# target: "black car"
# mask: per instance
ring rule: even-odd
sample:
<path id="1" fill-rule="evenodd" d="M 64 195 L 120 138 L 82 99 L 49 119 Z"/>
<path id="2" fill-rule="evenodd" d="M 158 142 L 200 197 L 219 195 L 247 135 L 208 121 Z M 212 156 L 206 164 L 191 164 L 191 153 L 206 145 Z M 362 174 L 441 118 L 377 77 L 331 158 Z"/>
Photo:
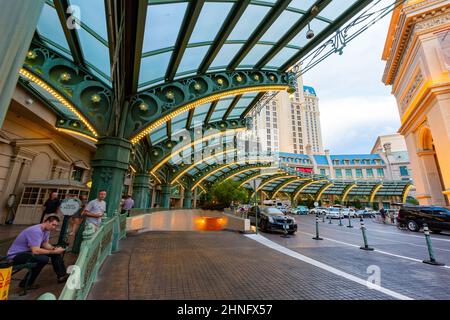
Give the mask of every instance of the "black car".
<path id="1" fill-rule="evenodd" d="M 256 225 L 256 208 L 258 208 L 258 223 L 259 229 L 266 232 L 269 231 L 279 231 L 284 232 L 285 228 L 289 234 L 294 234 L 297 230 L 297 224 L 294 218 L 290 216 L 284 214 L 278 209 L 274 207 L 265 207 L 261 208 L 257 207 L 252 207 L 248 213 L 248 217 L 252 225 Z"/>
<path id="2" fill-rule="evenodd" d="M 406 226 L 409 230 L 418 232 L 422 228 L 424 223 L 426 223 L 431 231 L 435 233 L 439 233 L 443 230 L 450 230 L 450 210 L 446 208 L 442 207 L 434 206 L 403 206 L 400 210 L 398 214 L 397 221 L 400 226 Z"/>

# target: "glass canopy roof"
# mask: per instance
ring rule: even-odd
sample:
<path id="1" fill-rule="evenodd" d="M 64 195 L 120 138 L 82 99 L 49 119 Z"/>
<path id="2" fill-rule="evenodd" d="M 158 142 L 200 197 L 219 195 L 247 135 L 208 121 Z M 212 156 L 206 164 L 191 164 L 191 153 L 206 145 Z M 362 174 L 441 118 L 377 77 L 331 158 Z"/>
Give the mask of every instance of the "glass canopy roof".
<path id="1" fill-rule="evenodd" d="M 133 91 L 141 92 L 165 83 L 192 75 L 226 70 L 231 71 L 244 69 L 285 71 L 313 48 L 319 45 L 343 24 L 369 4 L 368 0 L 199 0 L 192 1 L 171 0 L 133 0 L 142 4 L 138 9 L 129 9 L 128 13 L 142 13 L 142 18 L 136 19 L 136 50 L 137 58 L 134 62 L 136 73 L 133 77 Z M 116 82 L 111 79 L 112 54 L 116 51 L 109 45 L 119 38 L 108 21 L 108 0 L 46 0 L 36 31 L 35 39 L 78 65 L 82 66 L 109 86 Z M 168 121 L 151 133 L 150 140 L 152 144 L 168 139 L 178 131 L 191 128 L 196 124 L 242 118 L 249 106 L 254 104 L 261 95 L 249 93 L 201 105 Z M 307 39 L 306 34 L 309 29 L 314 30 L 315 37 Z M 68 22 L 74 20 L 76 28 L 69 28 Z M 126 11 L 129 3 L 125 2 L 125 7 L 120 9 Z"/>
<path id="2" fill-rule="evenodd" d="M 306 33 L 309 27 L 318 35 L 327 27 L 336 21 L 359 0 L 333 0 L 324 6 L 322 0 L 244 1 L 218 0 L 212 1 L 149 0 L 147 9 L 144 29 L 138 88 L 142 90 L 162 82 L 169 77 L 174 79 L 197 73 L 204 73 L 216 70 L 257 68 L 266 69 L 278 69 L 301 50 L 310 40 L 306 40 Z M 79 50 L 87 67 L 96 75 L 110 85 L 110 52 L 108 42 L 109 32 L 107 26 L 105 0 L 67 0 L 67 5 L 79 8 L 72 14 L 81 27 L 75 30 L 80 46 Z M 74 54 L 69 45 L 70 39 L 66 38 L 64 26 L 67 20 L 60 1 L 47 0 L 38 24 L 37 31 L 40 40 L 53 49 L 70 59 L 74 60 Z M 171 65 L 171 60 L 177 55 L 181 56 L 178 66 Z M 318 15 L 311 15 L 309 10 L 314 6 L 320 9 Z M 186 45 L 181 48 L 179 43 L 187 39 Z M 300 27 L 295 28 L 302 20 L 310 23 L 302 23 Z M 199 10 L 191 11 L 196 6 Z M 173 74 L 169 73 L 174 67 Z"/>

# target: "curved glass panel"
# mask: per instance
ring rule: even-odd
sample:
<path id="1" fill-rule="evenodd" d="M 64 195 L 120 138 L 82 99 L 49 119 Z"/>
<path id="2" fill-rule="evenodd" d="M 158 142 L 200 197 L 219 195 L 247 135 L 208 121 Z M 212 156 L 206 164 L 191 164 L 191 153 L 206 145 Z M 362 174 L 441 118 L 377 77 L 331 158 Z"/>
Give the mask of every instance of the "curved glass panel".
<path id="1" fill-rule="evenodd" d="M 223 67 L 225 68 L 238 52 L 244 44 L 224 44 L 217 56 L 216 57 L 213 61 L 210 67 L 211 69 L 219 67 Z"/>
<path id="2" fill-rule="evenodd" d="M 210 41 L 214 40 L 230 10 L 233 4 L 231 3 L 208 2 L 204 4 L 197 22 L 193 32 L 190 38 L 189 43 L 201 42 Z"/>
<path id="3" fill-rule="evenodd" d="M 71 60 L 73 60 L 70 51 L 65 35 L 62 29 L 58 15 L 56 11 L 53 7 L 46 3 L 45 2 L 41 16 L 38 22 L 37 29 L 39 35 L 43 38 L 44 42 L 48 45 L 54 50 L 62 54 Z"/>
<path id="4" fill-rule="evenodd" d="M 271 41 L 275 42 L 279 40 L 299 19 L 304 16 L 301 14 L 289 11 L 284 11 L 266 32 L 260 40 L 263 41 Z"/>
<path id="5" fill-rule="evenodd" d="M 182 73 L 188 71 L 193 71 L 195 72 L 198 68 L 209 48 L 209 46 L 203 46 L 199 47 L 189 48 L 186 49 L 179 67 L 177 72 Z"/>
<path id="6" fill-rule="evenodd" d="M 251 68 L 274 46 L 272 45 L 266 45 L 258 44 L 253 47 L 253 48 L 246 56 L 242 61 L 239 66 L 238 68 Z"/>
<path id="7" fill-rule="evenodd" d="M 270 10 L 270 7 L 257 5 L 249 5 L 229 36 L 227 40 L 247 40 L 253 32 L 256 29 L 260 22 Z"/>
<path id="8" fill-rule="evenodd" d="M 187 2 L 178 3 L 159 5 L 151 5 L 148 7 L 143 46 L 143 53 L 167 47 L 174 46 L 176 42 L 187 6 Z"/>
<path id="9" fill-rule="evenodd" d="M 320 12 L 319 16 L 329 19 L 334 20 L 340 16 L 341 14 L 358 1 L 359 0 L 352 0 L 340 1 L 334 0 Z"/>

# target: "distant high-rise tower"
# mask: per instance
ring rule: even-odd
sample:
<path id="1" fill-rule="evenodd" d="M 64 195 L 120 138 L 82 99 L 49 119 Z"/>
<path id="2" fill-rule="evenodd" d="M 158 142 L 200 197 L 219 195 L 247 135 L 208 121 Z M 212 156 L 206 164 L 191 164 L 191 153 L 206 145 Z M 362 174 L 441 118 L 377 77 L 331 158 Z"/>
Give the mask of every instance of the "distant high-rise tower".
<path id="1" fill-rule="evenodd" d="M 263 107 L 259 109 L 255 108 L 250 115 L 253 117 L 253 134 L 258 137 L 259 149 L 264 152 L 281 152 L 301 154 L 305 154 L 307 145 L 311 145 L 311 152 L 319 154 L 323 153 L 322 139 L 320 123 L 320 115 L 318 105 L 318 98 L 313 88 L 309 87 L 304 87 L 301 78 L 299 78 L 294 96 L 290 99 L 289 94 L 284 91 L 279 93 Z"/>
<path id="2" fill-rule="evenodd" d="M 304 112 L 305 120 L 306 128 L 305 126 L 307 143 L 311 145 L 311 151 L 315 154 L 323 154 L 323 149 L 322 138 L 320 120 L 320 116 L 318 100 L 319 100 L 315 91 L 313 87 L 303 86 L 303 93 L 305 101 Z"/>

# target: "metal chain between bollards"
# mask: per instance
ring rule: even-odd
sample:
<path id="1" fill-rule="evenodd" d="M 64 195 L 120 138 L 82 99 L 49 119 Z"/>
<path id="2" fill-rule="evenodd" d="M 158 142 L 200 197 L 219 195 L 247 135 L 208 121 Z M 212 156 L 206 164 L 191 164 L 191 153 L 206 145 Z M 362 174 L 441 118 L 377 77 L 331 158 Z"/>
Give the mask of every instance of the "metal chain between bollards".
<path id="1" fill-rule="evenodd" d="M 423 264 L 424 263 L 432 265 L 442 266 L 445 264 L 436 261 L 433 250 L 432 246 L 431 237 L 429 231 L 428 225 L 425 222 L 423 225 L 424 233 L 428 250 L 429 255 L 430 259 L 428 260 L 423 260 Z"/>

